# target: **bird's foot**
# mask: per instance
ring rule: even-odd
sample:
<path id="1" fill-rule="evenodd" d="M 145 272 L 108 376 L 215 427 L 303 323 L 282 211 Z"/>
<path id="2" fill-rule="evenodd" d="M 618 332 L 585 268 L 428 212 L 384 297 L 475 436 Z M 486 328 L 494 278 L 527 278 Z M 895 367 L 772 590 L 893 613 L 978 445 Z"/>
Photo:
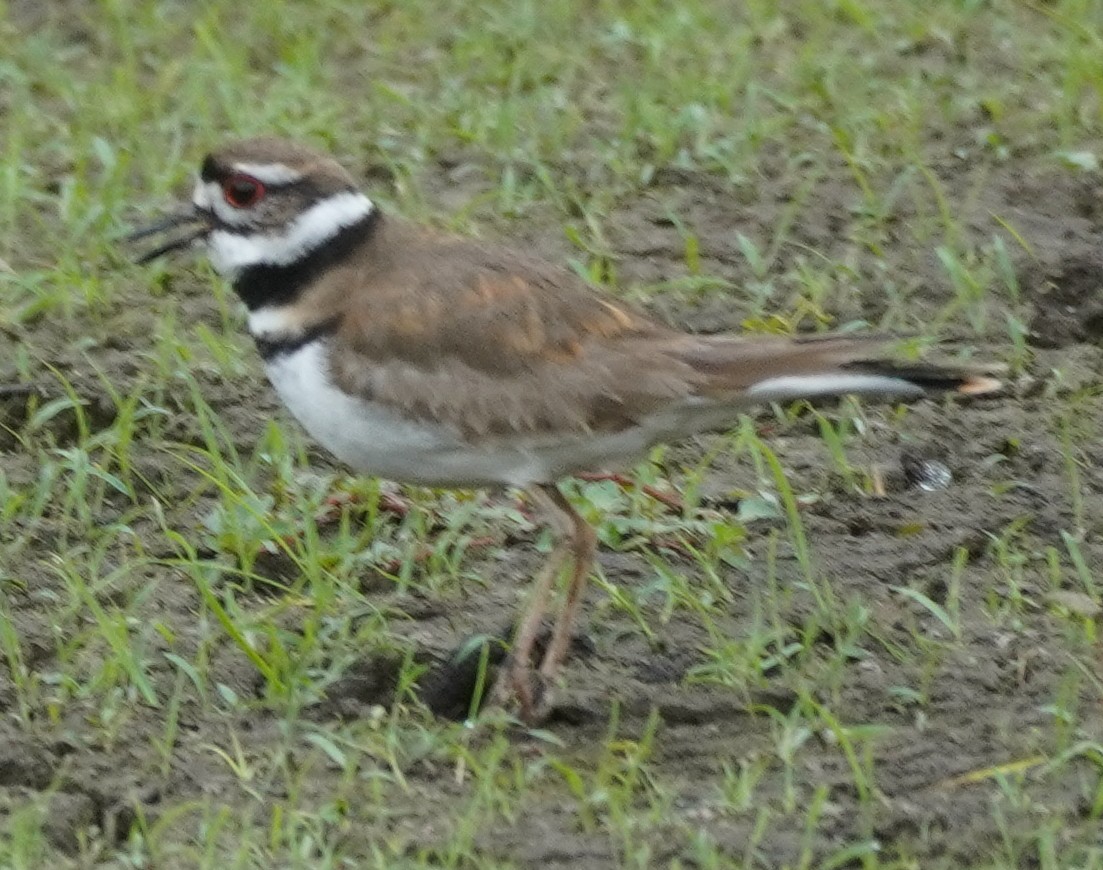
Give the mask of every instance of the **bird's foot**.
<path id="1" fill-rule="evenodd" d="M 490 703 L 516 714 L 523 723 L 530 726 L 539 724 L 546 719 L 552 708 L 553 698 L 551 683 L 525 662 L 517 662 L 511 659 L 505 663 L 490 695 Z"/>

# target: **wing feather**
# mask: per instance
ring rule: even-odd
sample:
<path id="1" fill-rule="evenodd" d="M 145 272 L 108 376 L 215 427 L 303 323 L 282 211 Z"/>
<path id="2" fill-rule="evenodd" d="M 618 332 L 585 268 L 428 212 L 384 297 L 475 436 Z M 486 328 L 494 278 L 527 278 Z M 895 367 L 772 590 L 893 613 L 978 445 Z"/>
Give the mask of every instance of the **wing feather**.
<path id="1" fill-rule="evenodd" d="M 572 273 L 534 256 L 465 239 L 415 232 L 387 244 L 404 246 L 399 257 L 378 248 L 369 260 L 371 290 L 344 315 L 329 364 L 337 385 L 411 417 L 448 425 L 464 437 L 548 436 L 625 430 L 653 413 L 680 409 L 688 417 L 678 431 L 695 430 L 690 416 L 700 413 L 703 425 L 756 399 L 812 397 L 841 392 L 916 395 L 933 388 L 985 393 L 995 381 L 970 380 L 957 370 L 919 364 L 902 365 L 891 360 L 892 339 L 882 336 L 693 336 L 662 325 L 620 301 L 600 296 Z M 754 389 L 765 382 L 785 389 Z"/>

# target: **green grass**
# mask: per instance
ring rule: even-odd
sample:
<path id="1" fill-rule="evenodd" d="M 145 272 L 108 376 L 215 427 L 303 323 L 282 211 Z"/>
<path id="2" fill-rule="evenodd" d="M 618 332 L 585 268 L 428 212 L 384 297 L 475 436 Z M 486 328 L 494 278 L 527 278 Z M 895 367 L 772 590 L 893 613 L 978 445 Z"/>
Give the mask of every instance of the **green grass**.
<path id="1" fill-rule="evenodd" d="M 793 867 L 1103 867 L 1103 736 L 1099 724 L 1100 494 L 1094 461 L 1101 432 L 1098 349 L 1085 341 L 1047 350 L 1028 335 L 1047 283 L 1099 239 L 1096 191 L 1103 117 L 1103 5 L 1097 0 L 1001 0 L 725 2 L 314 3 L 0 2 L 0 665 L 0 867 Z M 186 191 L 204 150 L 229 137 L 274 131 L 333 150 L 389 209 L 465 232 L 510 236 L 616 293 L 688 326 L 763 331 L 868 327 L 916 334 L 920 343 L 955 337 L 967 355 L 1001 359 L 1036 382 L 1000 406 L 776 408 L 717 437 L 655 451 L 624 485 L 579 481 L 568 492 L 599 531 L 605 556 L 587 608 L 594 651 L 571 668 L 561 696 L 585 715 L 526 734 L 491 715 L 475 726 L 434 720 L 412 689 L 428 662 L 472 634 L 496 632 L 518 605 L 543 537 L 514 498 L 403 489 L 400 512 L 389 484 L 350 478 L 314 451 L 266 391 L 232 294 L 204 265 L 166 262 L 138 269 L 120 237 Z M 901 450 L 944 444 L 956 481 L 940 494 L 906 490 L 891 477 Z"/>

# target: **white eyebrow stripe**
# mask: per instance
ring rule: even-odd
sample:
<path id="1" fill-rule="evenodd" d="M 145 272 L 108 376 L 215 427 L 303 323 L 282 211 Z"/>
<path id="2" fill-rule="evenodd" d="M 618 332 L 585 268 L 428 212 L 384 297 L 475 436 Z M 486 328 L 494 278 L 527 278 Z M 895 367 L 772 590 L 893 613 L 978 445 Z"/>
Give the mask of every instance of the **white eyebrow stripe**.
<path id="1" fill-rule="evenodd" d="M 249 175 L 265 184 L 287 184 L 302 180 L 304 174 L 282 163 L 234 163 L 233 168 L 237 171 Z"/>

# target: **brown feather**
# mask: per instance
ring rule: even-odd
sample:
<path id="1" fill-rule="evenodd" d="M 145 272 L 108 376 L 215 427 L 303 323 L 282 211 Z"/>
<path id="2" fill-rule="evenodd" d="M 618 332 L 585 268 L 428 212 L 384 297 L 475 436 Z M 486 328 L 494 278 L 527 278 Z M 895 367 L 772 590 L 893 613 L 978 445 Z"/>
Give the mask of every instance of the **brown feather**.
<path id="1" fill-rule="evenodd" d="M 299 306 L 317 320 L 343 310 L 343 318 L 330 360 L 335 384 L 416 418 L 443 422 L 466 435 L 475 436 L 618 430 L 661 406 L 693 394 L 703 378 L 673 352 L 683 340 L 677 333 L 618 302 L 601 298 L 570 272 L 523 254 L 472 240 L 421 231 L 388 217 L 372 240 L 347 267 L 329 274 Z M 350 279 L 362 288 L 351 301 L 344 292 Z"/>
<path id="2" fill-rule="evenodd" d="M 397 218 L 382 216 L 363 245 L 319 276 L 303 295 L 280 309 L 291 334 L 301 334 L 322 323 L 338 323 L 328 360 L 335 385 L 393 409 L 405 417 L 445 425 L 468 438 L 574 435 L 628 430 L 650 415 L 673 410 L 680 421 L 670 434 L 695 430 L 693 415 L 700 415 L 700 426 L 715 425 L 747 400 L 746 391 L 762 380 L 805 375 L 841 374 L 853 370 L 895 377 L 879 360 L 890 344 L 882 337 L 830 336 L 819 338 L 696 336 L 674 331 L 618 300 L 604 298 L 568 270 L 522 251 L 416 227 Z M 354 186 L 351 177 L 336 161 L 309 148 L 279 139 L 254 139 L 229 144 L 208 158 L 215 171 L 231 171 L 236 163 L 277 163 L 303 173 L 298 196 L 319 196 Z M 925 382 L 942 389 L 965 389 L 965 381 L 950 376 Z M 972 392 L 986 391 L 991 385 L 973 380 Z M 302 208 L 291 197 L 286 208 Z"/>
<path id="3" fill-rule="evenodd" d="M 620 301 L 603 298 L 570 271 L 511 249 L 413 227 L 389 216 L 352 261 L 329 272 L 295 308 L 305 325 L 343 312 L 329 364 L 336 385 L 418 419 L 443 423 L 468 438 L 622 431 L 648 415 L 698 398 L 719 405 L 743 405 L 747 388 L 767 378 L 836 372 L 886 353 L 893 341 L 882 336 L 774 337 L 694 336 L 664 326 Z"/>

